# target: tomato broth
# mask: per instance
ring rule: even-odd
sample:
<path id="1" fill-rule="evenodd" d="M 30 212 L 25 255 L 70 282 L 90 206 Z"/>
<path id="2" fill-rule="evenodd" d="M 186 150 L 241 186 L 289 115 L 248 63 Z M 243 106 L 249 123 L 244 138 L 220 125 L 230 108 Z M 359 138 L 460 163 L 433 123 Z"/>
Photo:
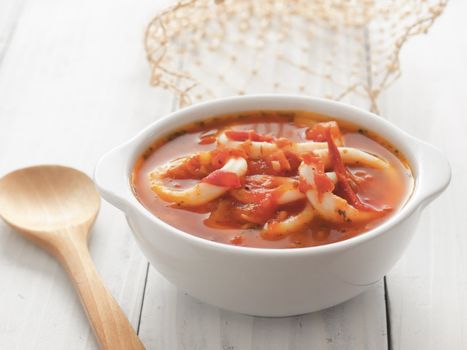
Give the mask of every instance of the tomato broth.
<path id="1" fill-rule="evenodd" d="M 132 176 L 132 187 L 137 198 L 151 213 L 172 226 L 185 232 L 212 241 L 256 248 L 295 248 L 315 246 L 341 241 L 361 234 L 381 224 L 402 206 L 411 194 L 414 181 L 408 162 L 396 148 L 381 137 L 364 128 L 305 111 L 252 111 L 252 112 L 212 117 L 180 128 L 155 141 L 136 162 Z M 183 200 L 171 200 L 170 193 L 194 187 L 202 183 L 206 185 L 197 191 L 213 190 L 205 196 L 216 197 L 208 201 L 192 205 Z M 384 171 L 351 158 L 355 149 L 385 162 Z M 322 203 L 328 197 L 337 207 L 329 209 Z M 225 171 L 230 158 L 234 171 Z M 314 173 L 311 177 L 303 177 L 309 169 Z M 225 189 L 221 196 L 216 192 L 217 188 Z M 235 174 L 246 167 L 246 173 Z M 228 142 L 221 144 L 221 135 Z M 318 146 L 316 152 L 307 148 Z M 344 148 L 350 149 L 350 153 L 346 155 Z M 326 159 L 318 154 L 329 154 Z M 155 176 L 158 182 L 154 186 Z"/>

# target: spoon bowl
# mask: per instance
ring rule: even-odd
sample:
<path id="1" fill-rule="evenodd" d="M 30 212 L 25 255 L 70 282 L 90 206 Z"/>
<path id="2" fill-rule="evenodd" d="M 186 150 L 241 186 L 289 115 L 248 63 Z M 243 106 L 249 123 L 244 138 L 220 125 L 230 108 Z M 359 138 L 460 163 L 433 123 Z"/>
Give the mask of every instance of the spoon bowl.
<path id="1" fill-rule="evenodd" d="M 101 349 L 144 349 L 144 347 L 121 309 L 110 293 L 105 287 L 93 264 L 87 245 L 88 234 L 100 208 L 100 197 L 91 179 L 80 171 L 67 167 L 52 165 L 45 165 L 21 169 L 8 174 L 0 179 L 0 217 L 19 232 L 50 252 L 64 267 L 73 282 L 98 341 Z"/>
<path id="2" fill-rule="evenodd" d="M 65 226 L 91 225 L 97 215 L 100 204 L 100 198 L 91 179 L 81 172 L 68 167 L 48 165 L 49 166 L 36 166 L 17 170 L 7 175 L 0 180 L 0 213 L 5 221 L 19 230 L 44 233 L 48 233 Z"/>

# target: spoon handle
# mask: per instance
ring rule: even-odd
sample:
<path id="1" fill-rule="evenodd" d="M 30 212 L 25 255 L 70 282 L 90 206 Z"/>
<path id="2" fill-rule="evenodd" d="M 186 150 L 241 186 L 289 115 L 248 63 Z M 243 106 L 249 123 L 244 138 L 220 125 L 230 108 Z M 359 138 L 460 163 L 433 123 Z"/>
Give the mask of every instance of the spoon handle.
<path id="1" fill-rule="evenodd" d="M 74 284 L 91 325 L 97 338 L 101 349 L 121 350 L 144 349 L 144 346 L 138 337 L 121 308 L 104 285 L 95 267 L 88 250 L 86 239 L 86 235 L 81 232 L 76 233 L 72 233 L 68 230 L 64 235 L 56 235 L 61 238 L 54 241 L 55 255 L 65 268 Z"/>

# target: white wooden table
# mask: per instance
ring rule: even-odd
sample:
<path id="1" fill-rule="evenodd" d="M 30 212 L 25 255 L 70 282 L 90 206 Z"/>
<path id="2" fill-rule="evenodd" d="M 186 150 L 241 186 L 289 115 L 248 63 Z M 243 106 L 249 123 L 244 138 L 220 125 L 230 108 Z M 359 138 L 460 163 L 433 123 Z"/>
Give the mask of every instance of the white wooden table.
<path id="1" fill-rule="evenodd" d="M 136 245 L 122 213 L 104 202 L 90 242 L 91 252 L 104 281 L 123 308 L 148 349 L 250 350 L 351 349 L 467 349 L 467 232 L 465 221 L 467 207 L 462 197 L 467 194 L 467 86 L 467 1 L 453 0 L 427 37 L 414 38 L 402 52 L 402 77 L 381 97 L 381 111 L 384 116 L 410 133 L 439 147 L 450 157 L 454 178 L 448 191 L 424 212 L 416 237 L 402 259 L 383 281 L 351 301 L 324 311 L 298 317 L 275 319 L 256 318 L 230 313 L 201 303 L 178 291 L 150 266 Z M 58 163 L 76 167 L 90 174 L 99 156 L 173 108 L 173 97 L 148 86 L 149 72 L 142 46 L 142 35 L 145 25 L 163 1 L 61 0 L 1 0 L 0 5 L 0 176 L 16 168 L 39 163 Z M 97 345 L 75 293 L 63 272 L 54 260 L 0 222 L 0 349 L 96 349 Z"/>

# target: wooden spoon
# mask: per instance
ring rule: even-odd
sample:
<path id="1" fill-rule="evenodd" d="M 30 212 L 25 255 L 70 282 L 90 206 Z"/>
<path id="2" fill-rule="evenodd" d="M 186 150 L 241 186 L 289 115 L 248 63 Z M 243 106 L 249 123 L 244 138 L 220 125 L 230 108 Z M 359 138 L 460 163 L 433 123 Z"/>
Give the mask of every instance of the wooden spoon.
<path id="1" fill-rule="evenodd" d="M 36 166 L 15 171 L 0 179 L 0 217 L 25 236 L 50 252 L 65 268 L 74 284 L 99 343 L 101 349 L 145 349 L 120 307 L 103 284 L 94 266 L 88 250 L 87 243 L 90 228 L 95 220 L 100 206 L 100 197 L 91 179 L 80 171 L 62 166 Z"/>

